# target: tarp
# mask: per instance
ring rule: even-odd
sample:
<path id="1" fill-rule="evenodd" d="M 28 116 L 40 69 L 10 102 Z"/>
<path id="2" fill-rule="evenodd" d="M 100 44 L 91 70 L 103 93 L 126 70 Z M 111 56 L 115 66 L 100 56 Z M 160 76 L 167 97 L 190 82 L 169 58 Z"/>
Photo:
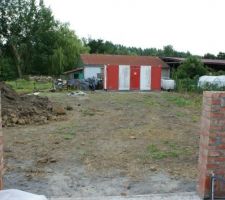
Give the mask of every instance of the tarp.
<path id="1" fill-rule="evenodd" d="M 202 76 L 199 78 L 198 85 L 199 87 L 203 88 L 207 86 L 211 86 L 209 85 L 214 86 L 221 87 L 225 87 L 225 76 L 223 75 L 219 76 Z"/>
<path id="2" fill-rule="evenodd" d="M 171 79 L 161 79 L 161 88 L 165 90 L 174 90 L 175 88 L 175 81 Z"/>
<path id="3" fill-rule="evenodd" d="M 8 190 L 4 190 L 0 191 L 0 200 L 47 200 L 47 198 L 45 196 L 41 195 L 37 195 L 30 193 L 14 189 L 10 189 Z"/>

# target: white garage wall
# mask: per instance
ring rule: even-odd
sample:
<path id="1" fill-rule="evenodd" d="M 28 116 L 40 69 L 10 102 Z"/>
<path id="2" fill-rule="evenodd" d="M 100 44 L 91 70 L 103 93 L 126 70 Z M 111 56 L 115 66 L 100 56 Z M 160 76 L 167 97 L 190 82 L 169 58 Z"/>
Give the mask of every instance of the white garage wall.
<path id="1" fill-rule="evenodd" d="M 119 90 L 129 90 L 130 88 L 130 66 L 128 65 L 119 65 Z"/>
<path id="2" fill-rule="evenodd" d="M 84 70 L 84 79 L 90 78 L 94 78 L 93 77 L 97 78 L 97 74 L 100 73 L 101 73 L 101 67 L 85 67 Z"/>
<path id="3" fill-rule="evenodd" d="M 141 66 L 140 79 L 140 89 L 143 90 L 151 90 L 151 66 Z"/>

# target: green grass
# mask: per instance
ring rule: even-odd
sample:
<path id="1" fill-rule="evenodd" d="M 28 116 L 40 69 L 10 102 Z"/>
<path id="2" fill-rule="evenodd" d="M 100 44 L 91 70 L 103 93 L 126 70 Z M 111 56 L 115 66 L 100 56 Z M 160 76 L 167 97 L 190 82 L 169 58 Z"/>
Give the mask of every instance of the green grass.
<path id="1" fill-rule="evenodd" d="M 179 117 L 185 117 L 187 115 L 185 113 L 181 112 L 176 112 L 176 116 Z"/>
<path id="2" fill-rule="evenodd" d="M 21 93 L 31 93 L 35 91 L 42 91 L 51 89 L 52 85 L 52 83 L 51 82 L 47 82 L 43 83 L 44 82 L 29 81 L 22 79 L 17 79 L 19 80 L 11 81 L 7 81 L 6 83 L 10 85 L 16 92 Z"/>
<path id="3" fill-rule="evenodd" d="M 75 136 L 69 133 L 67 134 L 66 134 L 62 137 L 66 140 L 72 140 L 74 137 Z"/>
<path id="4" fill-rule="evenodd" d="M 168 101 L 168 102 L 173 104 L 179 107 L 194 107 L 199 108 L 201 105 L 202 99 L 202 95 L 189 93 L 185 94 L 177 93 L 163 93 L 163 98 Z"/>
<path id="5" fill-rule="evenodd" d="M 181 147 L 176 144 L 166 141 L 159 145 L 154 144 L 150 144 L 147 148 L 147 152 L 148 156 L 152 157 L 153 159 L 158 160 L 168 158 L 174 158 L 178 157 L 182 155 L 188 155 L 190 152 L 186 149 Z"/>

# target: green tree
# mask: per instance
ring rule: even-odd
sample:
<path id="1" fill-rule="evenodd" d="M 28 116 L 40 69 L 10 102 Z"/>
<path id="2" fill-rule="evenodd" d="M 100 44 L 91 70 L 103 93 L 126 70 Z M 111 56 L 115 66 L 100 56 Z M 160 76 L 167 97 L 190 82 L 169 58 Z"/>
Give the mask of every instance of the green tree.
<path id="1" fill-rule="evenodd" d="M 67 24 L 60 24 L 55 32 L 56 39 L 55 44 L 51 58 L 52 63 L 51 68 L 52 73 L 56 74 L 56 75 L 60 74 L 64 71 L 69 70 L 74 67 L 79 66 L 81 65 L 80 56 L 81 53 L 85 53 L 89 51 L 89 48 L 88 48 L 84 46 L 83 45 L 82 41 L 78 39 L 74 32 L 70 30 Z"/>
<path id="2" fill-rule="evenodd" d="M 79 57 L 80 53 L 87 52 L 89 49 L 85 47 L 73 31 L 70 30 L 68 24 L 63 24 L 55 20 L 51 10 L 45 6 L 43 0 L 38 1 L 36 0 L 1 0 L 0 7 L 0 35 L 1 59 L 5 61 L 1 63 L 1 70 L 6 69 L 6 65 L 10 70 L 14 69 L 8 65 L 16 65 L 17 73 L 20 78 L 21 78 L 23 74 L 59 74 L 66 70 L 76 67 L 80 61 Z"/>
<path id="3" fill-rule="evenodd" d="M 225 59 L 225 53 L 223 52 L 219 52 L 217 56 L 218 59 Z"/>
<path id="4" fill-rule="evenodd" d="M 207 69 L 200 60 L 196 57 L 192 56 L 183 61 L 184 62 L 180 65 L 175 73 L 176 78 L 181 79 L 185 79 L 187 78 L 192 79 L 196 77 L 197 76 L 201 76 L 207 74 Z"/>
<path id="5" fill-rule="evenodd" d="M 163 49 L 163 56 L 167 56 L 170 57 L 175 56 L 175 53 L 172 45 L 166 45 L 168 46 L 164 46 Z"/>
<path id="6" fill-rule="evenodd" d="M 214 54 L 208 53 L 204 55 L 203 58 L 208 59 L 216 59 L 217 58 Z"/>
<path id="7" fill-rule="evenodd" d="M 26 20 L 25 21 L 28 11 L 29 13 L 28 6 L 28 2 L 24 0 L 16 0 L 18 1 L 10 0 L 2 0 L 1 4 L 0 5 L 0 39 L 2 44 L 6 44 L 10 49 L 15 60 L 19 77 L 22 77 L 22 71 L 21 66 L 22 64 L 21 53 L 24 48 L 25 44 L 24 43 L 26 35 L 28 31 L 27 29 Z"/>

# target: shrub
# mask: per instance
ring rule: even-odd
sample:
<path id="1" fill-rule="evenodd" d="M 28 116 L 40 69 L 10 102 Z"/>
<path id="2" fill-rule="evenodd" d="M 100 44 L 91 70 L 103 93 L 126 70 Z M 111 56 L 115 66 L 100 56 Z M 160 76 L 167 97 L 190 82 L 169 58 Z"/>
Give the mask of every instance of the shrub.
<path id="1" fill-rule="evenodd" d="M 200 76 L 204 75 L 208 73 L 208 71 L 206 67 L 205 68 L 203 64 L 197 57 L 193 57 L 193 56 L 188 58 L 180 65 L 175 73 L 176 78 L 179 79 L 193 79 Z"/>

